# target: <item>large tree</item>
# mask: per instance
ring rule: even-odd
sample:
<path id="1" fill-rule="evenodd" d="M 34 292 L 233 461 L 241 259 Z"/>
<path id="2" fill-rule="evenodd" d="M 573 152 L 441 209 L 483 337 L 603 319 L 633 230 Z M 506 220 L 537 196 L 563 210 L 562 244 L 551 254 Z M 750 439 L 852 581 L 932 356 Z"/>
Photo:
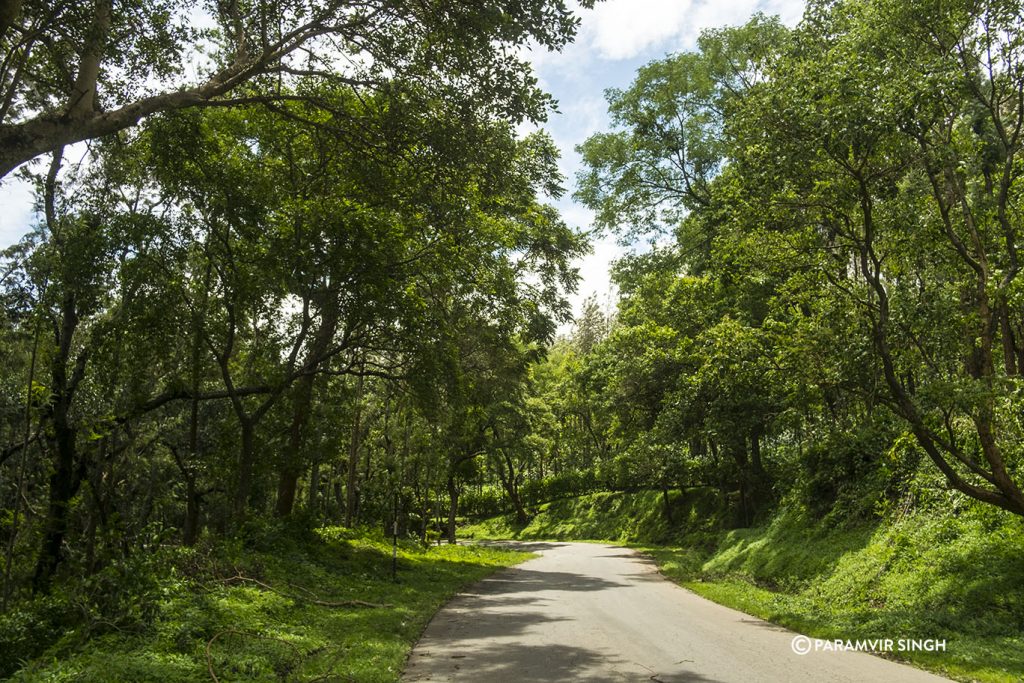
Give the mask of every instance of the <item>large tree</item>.
<path id="1" fill-rule="evenodd" d="M 778 59 L 769 79 L 751 96 L 737 126 L 743 144 L 742 171 L 751 201 L 772 207 L 767 228 L 783 231 L 797 258 L 824 274 L 833 293 L 847 300 L 864 318 L 892 411 L 901 418 L 921 448 L 954 488 L 973 498 L 1024 515 L 1016 405 L 1021 317 L 1016 219 L 1021 202 L 1020 161 L 1024 123 L 1024 44 L 1017 33 L 1024 11 L 1019 2 L 902 3 L 882 1 L 814 7 L 795 39 L 795 48 Z"/>
<path id="2" fill-rule="evenodd" d="M 97 138 L 128 128 L 154 113 L 199 106 L 229 107 L 258 101 L 272 107 L 297 98 L 316 102 L 316 97 L 287 88 L 298 79 L 315 78 L 333 86 L 380 89 L 397 80 L 414 83 L 432 97 L 467 103 L 485 103 L 490 116 L 542 119 L 550 98 L 539 90 L 526 62 L 513 54 L 513 47 L 533 41 L 543 48 L 559 49 L 574 36 L 577 21 L 563 0 L 522 0 L 515 2 L 352 0 L 274 0 L 240 1 L 98 0 L 5 0 L 0 17 L 0 178 L 24 162 L 67 144 Z"/>

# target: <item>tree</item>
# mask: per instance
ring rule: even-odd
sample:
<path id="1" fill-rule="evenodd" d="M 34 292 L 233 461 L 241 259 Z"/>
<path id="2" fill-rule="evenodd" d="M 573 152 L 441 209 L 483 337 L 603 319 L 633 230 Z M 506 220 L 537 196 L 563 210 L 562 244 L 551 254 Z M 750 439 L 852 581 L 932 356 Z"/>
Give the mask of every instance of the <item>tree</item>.
<path id="1" fill-rule="evenodd" d="M 766 146 L 746 145 L 751 186 L 768 181 L 754 193 L 786 208 L 799 239 L 836 255 L 820 263 L 835 291 L 850 299 L 866 319 L 891 406 L 951 485 L 966 495 L 1023 515 L 1024 501 L 1012 454 L 1015 428 L 998 407 L 1011 397 L 1016 367 L 1014 283 L 1017 277 L 1016 232 L 1009 217 L 1018 195 L 1020 132 L 1024 123 L 1024 78 L 1019 66 L 1022 46 L 1012 29 L 1022 18 L 1019 4 L 1003 2 L 938 7 L 930 3 L 901 4 L 876 1 L 853 10 L 817 8 L 797 40 L 800 49 L 779 62 L 768 83 L 749 102 L 747 136 Z M 755 169 L 767 158 L 783 161 L 773 182 Z"/>
<path id="2" fill-rule="evenodd" d="M 676 54 L 641 67 L 630 89 L 607 91 L 613 132 L 595 134 L 578 147 L 586 168 L 578 175 L 577 199 L 595 211 L 597 227 L 624 235 L 628 239 L 660 232 L 675 232 L 687 212 L 710 207 L 710 185 L 721 169 L 729 152 L 724 130 L 728 118 L 746 90 L 763 79 L 766 66 L 786 39 L 787 31 L 778 21 L 759 14 L 745 26 L 702 32 L 697 51 Z M 692 260 L 698 250 L 706 251 L 707 235 L 698 235 L 688 255 Z"/>
<path id="3" fill-rule="evenodd" d="M 278 515 L 292 512 L 304 471 L 310 471 L 310 506 L 332 516 L 343 498 L 339 453 L 309 454 L 307 443 L 323 445 L 325 428 L 311 424 L 321 402 L 338 402 L 347 376 L 379 378 L 368 398 L 384 404 L 384 424 L 390 424 L 390 397 L 435 348 L 437 330 L 450 329 L 434 297 L 445 290 L 473 312 L 463 324 L 493 325 L 498 339 L 548 339 L 567 309 L 561 293 L 577 277 L 568 263 L 584 244 L 539 197 L 559 190 L 553 145 L 543 134 L 517 140 L 511 123 L 472 116 L 443 102 L 420 110 L 399 92 L 376 95 L 320 90 L 320 97 L 332 100 L 336 116 L 304 102 L 287 102 L 275 113 L 259 106 L 195 109 L 157 115 L 134 131 L 105 139 L 91 150 L 75 184 L 61 179 L 56 167 L 40 184 L 49 188 L 52 234 L 24 247 L 29 259 L 13 264 L 27 307 L 54 329 L 53 342 L 41 350 L 52 372 L 39 430 L 54 472 L 45 501 L 50 510 L 37 556 L 35 590 L 46 591 L 72 544 L 86 543 L 85 573 L 102 565 L 93 538 L 135 538 L 156 515 L 182 523 L 183 541 L 193 543 L 207 526 L 223 532 L 266 510 L 274 489 Z M 361 469 L 349 480 L 348 497 L 368 481 L 373 516 L 382 513 L 381 486 L 400 495 L 402 481 L 388 427 L 382 456 L 371 452 L 380 411 L 355 422 L 348 465 Z M 128 472 L 134 489 L 120 489 L 110 482 L 112 473 Z M 319 500 L 321 463 L 331 477 L 327 500 Z M 165 493 L 155 486 L 165 476 L 176 484 Z M 358 121 L 359 135 L 347 135 L 350 122 Z M 75 532 L 78 517 L 86 530 L 82 540 Z"/>
<path id="4" fill-rule="evenodd" d="M 178 6 L 165 0 L 144 0 L 127 4 L 104 0 L 83 3 L 71 1 L 14 0 L 4 3 L 0 23 L 0 52 L 3 56 L 0 97 L 0 178 L 34 157 L 73 143 L 103 137 L 131 127 L 152 114 L 194 107 L 229 107 L 260 102 L 273 109 L 292 99 L 330 104 L 289 87 L 300 79 L 315 78 L 327 84 L 361 89 L 387 89 L 397 82 L 413 83 L 421 103 L 433 100 L 485 104 L 489 117 L 541 120 L 551 99 L 538 89 L 526 63 L 509 55 L 508 48 L 532 40 L 549 49 L 559 49 L 572 39 L 578 22 L 562 0 L 535 0 L 482 6 L 475 2 L 411 2 L 332 0 L 260 0 L 254 3 L 224 2 Z"/>

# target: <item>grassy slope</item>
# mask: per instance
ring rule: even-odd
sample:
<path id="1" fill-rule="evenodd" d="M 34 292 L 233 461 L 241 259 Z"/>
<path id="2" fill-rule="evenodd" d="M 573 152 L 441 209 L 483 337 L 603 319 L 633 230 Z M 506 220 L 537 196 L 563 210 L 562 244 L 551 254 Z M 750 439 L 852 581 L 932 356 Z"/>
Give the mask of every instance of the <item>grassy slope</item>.
<path id="1" fill-rule="evenodd" d="M 415 544 L 403 544 L 399 553 L 399 582 L 390 581 L 391 547 L 383 538 L 371 539 L 336 527 L 300 539 L 279 537 L 268 545 L 226 555 L 220 549 L 216 558 L 188 556 L 180 550 L 160 582 L 153 617 L 139 628 L 98 628 L 101 633 L 85 639 L 81 628 L 67 634 L 44 655 L 33 660 L 12 679 L 19 681 L 160 681 L 212 681 L 210 667 L 219 680 L 397 681 L 408 652 L 437 608 L 459 589 L 501 567 L 521 561 L 530 555 L 489 548 L 454 546 L 422 548 Z M 353 600 L 388 604 L 383 608 L 315 604 Z M 274 588 L 276 593 L 254 583 L 228 579 L 241 573 Z"/>
<path id="2" fill-rule="evenodd" d="M 955 515 L 920 512 L 877 525 L 846 529 L 831 528 L 783 511 L 764 527 L 715 533 L 686 531 L 697 520 L 668 525 L 657 493 L 605 494 L 546 505 L 525 529 L 514 529 L 507 518 L 490 519 L 465 530 L 477 537 L 500 537 L 609 540 L 637 545 L 655 558 L 665 575 L 708 598 L 817 637 L 851 639 L 879 637 L 947 639 L 947 653 L 907 653 L 908 660 L 963 680 L 1024 681 L 1024 527 L 1018 518 L 968 504 Z M 675 519 L 694 514 L 700 506 L 676 500 Z"/>

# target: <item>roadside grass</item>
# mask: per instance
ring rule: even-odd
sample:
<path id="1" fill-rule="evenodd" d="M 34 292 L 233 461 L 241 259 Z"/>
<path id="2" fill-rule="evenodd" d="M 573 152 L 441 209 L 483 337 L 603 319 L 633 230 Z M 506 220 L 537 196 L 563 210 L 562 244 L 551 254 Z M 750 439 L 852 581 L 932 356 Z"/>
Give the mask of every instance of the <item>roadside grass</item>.
<path id="1" fill-rule="evenodd" d="M 140 597 L 140 602 L 152 601 L 145 621 L 82 625 L 67 632 L 41 655 L 26 663 L 11 678 L 15 681 L 137 682 L 262 681 L 397 681 L 412 646 L 435 611 L 458 590 L 501 567 L 518 563 L 532 555 L 493 547 L 444 545 L 425 548 L 414 542 L 401 542 L 398 557 L 398 582 L 391 580 L 391 546 L 385 537 L 336 527 L 315 531 L 270 533 L 245 546 L 199 550 L 176 549 L 167 556 L 154 592 Z M 17 611 L 0 620 L 0 649 L 19 647 Z"/>
<path id="2" fill-rule="evenodd" d="M 709 519 L 715 514 L 715 508 L 710 496 L 701 491 L 690 492 L 684 497 L 676 490 L 669 494 L 674 513 L 672 523 L 665 516 L 662 493 L 655 491 L 641 491 L 634 493 L 602 492 L 576 498 L 562 499 L 540 505 L 526 526 L 518 526 L 513 515 L 495 517 L 464 526 L 459 533 L 469 538 L 486 539 L 551 540 L 597 540 L 621 543 L 640 542 L 660 543 L 681 539 L 680 528 L 696 528 L 702 520 Z"/>
<path id="3" fill-rule="evenodd" d="M 1012 515 L 967 502 L 951 512 L 924 510 L 870 524 L 841 527 L 806 518 L 798 512 L 784 508 L 763 527 L 713 532 L 706 526 L 679 524 L 689 532 L 668 533 L 649 517 L 664 512 L 659 493 L 641 494 L 599 494 L 543 507 L 528 526 L 517 530 L 506 517 L 486 520 L 466 529 L 478 538 L 511 532 L 518 538 L 564 540 L 600 540 L 629 545 L 651 556 L 666 577 L 711 600 L 817 638 L 851 640 L 880 638 L 946 639 L 946 652 L 896 652 L 890 656 L 960 680 L 999 683 L 1024 680 L 1024 524 Z M 580 522 L 561 517 L 563 513 L 583 511 L 594 498 L 593 512 L 580 514 Z M 623 515 L 617 527 L 609 511 L 620 511 Z M 634 499 L 615 503 L 607 499 L 615 496 Z M 655 530 L 651 535 L 638 534 L 637 530 Z M 687 518 L 675 510 L 676 519 Z"/>

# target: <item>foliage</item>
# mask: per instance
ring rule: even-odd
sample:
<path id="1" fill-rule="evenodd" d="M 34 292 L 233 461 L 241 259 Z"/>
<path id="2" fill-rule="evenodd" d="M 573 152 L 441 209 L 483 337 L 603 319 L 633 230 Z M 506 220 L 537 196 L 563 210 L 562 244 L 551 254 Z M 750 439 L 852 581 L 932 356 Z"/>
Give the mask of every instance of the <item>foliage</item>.
<path id="1" fill-rule="evenodd" d="M 78 653 L 68 661 L 92 672 L 108 646 L 151 633 L 147 621 L 167 607 L 168 582 L 225 574 L 189 566 L 257 553 L 250 579 L 284 577 L 278 563 L 299 556 L 296 577 L 330 583 L 331 559 L 302 560 L 321 541 L 361 563 L 358 538 L 319 541 L 299 531 L 344 522 L 454 543 L 459 518 L 509 512 L 469 532 L 690 543 L 677 564 L 728 595 L 736 575 L 759 584 L 736 593 L 758 611 L 767 589 L 801 615 L 828 608 L 854 632 L 879 625 L 980 630 L 970 600 L 999 611 L 997 636 L 1009 638 L 1019 607 L 1009 555 L 1020 534 L 1002 514 L 1024 515 L 1024 421 L 1020 420 L 1024 329 L 1018 236 L 1024 193 L 1024 6 L 1017 0 L 815 0 L 793 29 L 760 14 L 744 25 L 705 31 L 692 49 L 643 66 L 630 87 L 607 92 L 611 127 L 584 142 L 575 198 L 596 213 L 596 227 L 634 248 L 611 268 L 618 301 L 587 300 L 571 334 L 558 339 L 587 241 L 548 202 L 563 192 L 554 143 L 544 132 L 521 137 L 517 123 L 542 120 L 552 103 L 516 51 L 527 45 L 560 49 L 575 33 L 577 21 L 564 2 L 226 2 L 184 10 L 166 4 L 50 3 L 23 0 L 0 11 L 1 173 L 45 153 L 49 162 L 25 165 L 42 213 L 36 230 L 4 254 L 0 303 L 0 531 L 4 544 L 4 630 L 18 652 Z M 194 666 L 201 638 L 224 650 L 238 675 L 287 674 L 325 646 L 313 636 L 228 633 L 218 613 L 265 624 L 297 598 L 250 583 L 207 591 L 196 622 L 222 626 L 122 664 L 137 670 Z M 92 141 L 78 163 L 64 146 L 76 140 Z M 285 524 L 269 536 L 258 522 L 272 513 Z M 398 652 L 366 634 L 364 648 Z M 993 569 L 972 583 L 971 561 Z M 184 69 L 201 52 L 209 61 Z"/>
<path id="2" fill-rule="evenodd" d="M 326 112 L 334 111 L 330 99 L 294 86 L 308 80 L 333 88 L 384 91 L 401 88 L 404 97 L 420 106 L 447 100 L 466 114 L 475 111 L 487 119 L 542 120 L 552 102 L 538 87 L 526 61 L 510 57 L 509 47 L 533 42 L 548 49 L 560 49 L 574 36 L 577 19 L 562 0 L 530 0 L 509 5 L 480 5 L 470 2 L 438 3 L 332 0 L 264 0 L 248 3 L 173 2 L 148 0 L 123 5 L 107 0 L 92 2 L 18 0 L 6 4 L 0 16 L 0 49 L 5 67 L 0 82 L 1 176 L 37 156 L 72 144 L 118 133 L 150 115 L 200 106 L 230 109 L 240 104 L 259 104 L 274 112 L 283 103 L 300 101 Z M 347 124 L 349 134 L 357 134 L 358 122 Z"/>
<path id="3" fill-rule="evenodd" d="M 0 625 L 4 646 L 3 671 L 15 680 L 52 681 L 210 681 L 209 666 L 221 680 L 265 680 L 283 676 L 380 681 L 397 680 L 408 651 L 437 607 L 463 586 L 500 567 L 520 561 L 528 555 L 491 548 L 456 546 L 426 547 L 405 538 L 400 544 L 398 582 L 391 582 L 391 543 L 380 534 L 337 527 L 310 529 L 297 523 L 253 525 L 245 541 L 153 552 L 101 588 L 92 577 L 78 585 L 64 584 L 62 592 L 22 606 L 4 616 Z M 67 617 L 86 605 L 94 611 L 84 623 Z M 87 596 L 103 596 L 120 604 L 96 605 Z M 351 600 L 382 606 L 329 606 Z M 63 634 L 58 639 L 43 624 Z M 35 660 L 19 670 L 22 661 Z"/>
<path id="4" fill-rule="evenodd" d="M 591 430 L 615 453 L 594 465 L 620 486 L 715 486 L 730 503 L 738 526 L 754 525 L 794 490 L 802 491 L 804 505 L 818 516 L 869 518 L 904 494 L 923 456 L 957 492 L 1023 515 L 1021 428 L 1015 416 L 1020 371 L 1017 230 L 1020 215 L 1024 45 L 1017 34 L 1024 12 L 1016 0 L 945 4 L 874 0 L 867 2 L 813 2 L 794 30 L 759 15 L 745 25 L 703 32 L 694 51 L 669 55 L 640 69 L 631 87 L 607 92 L 612 127 L 581 144 L 584 166 L 575 197 L 597 213 L 597 226 L 632 244 L 646 237 L 658 246 L 625 256 L 612 271 L 621 293 L 614 327 L 602 343 L 588 346 L 575 376 L 590 390 Z"/>
<path id="5" fill-rule="evenodd" d="M 35 191 L 40 220 L 29 235 L 2 255 L 0 356 L 9 370 L 0 382 L 0 537 L 4 551 L 2 608 L 14 656 L 77 652 L 73 666 L 100 678 L 102 655 L 144 632 L 175 586 L 192 591 L 189 548 L 215 548 L 219 563 L 228 539 L 252 539 L 267 516 L 312 526 L 386 527 L 427 541 L 442 532 L 442 504 L 456 516 L 460 491 L 483 473 L 502 474 L 513 499 L 531 463 L 548 454 L 547 407 L 529 394 L 530 369 L 570 315 L 566 297 L 579 279 L 573 262 L 588 246 L 548 202 L 563 192 L 554 143 L 543 131 L 520 136 L 518 123 L 543 120 L 553 104 L 516 51 L 528 45 L 560 50 L 575 34 L 578 18 L 562 0 L 513 3 L 390 2 L 50 3 L 7 2 L 0 14 L 1 176 L 16 168 Z M 286 675 L 300 641 L 288 636 L 228 632 L 213 645 L 238 651 L 237 673 Z M 226 625 L 215 614 L 253 615 L 255 625 L 282 608 L 275 597 L 243 605 L 250 587 L 208 596 L 196 620 Z M 121 660 L 128 680 L 195 666 L 194 637 L 186 651 L 161 648 Z M 261 558 L 292 551 L 285 542 L 258 548 Z M 180 570 L 173 578 L 160 571 L 165 563 Z"/>

